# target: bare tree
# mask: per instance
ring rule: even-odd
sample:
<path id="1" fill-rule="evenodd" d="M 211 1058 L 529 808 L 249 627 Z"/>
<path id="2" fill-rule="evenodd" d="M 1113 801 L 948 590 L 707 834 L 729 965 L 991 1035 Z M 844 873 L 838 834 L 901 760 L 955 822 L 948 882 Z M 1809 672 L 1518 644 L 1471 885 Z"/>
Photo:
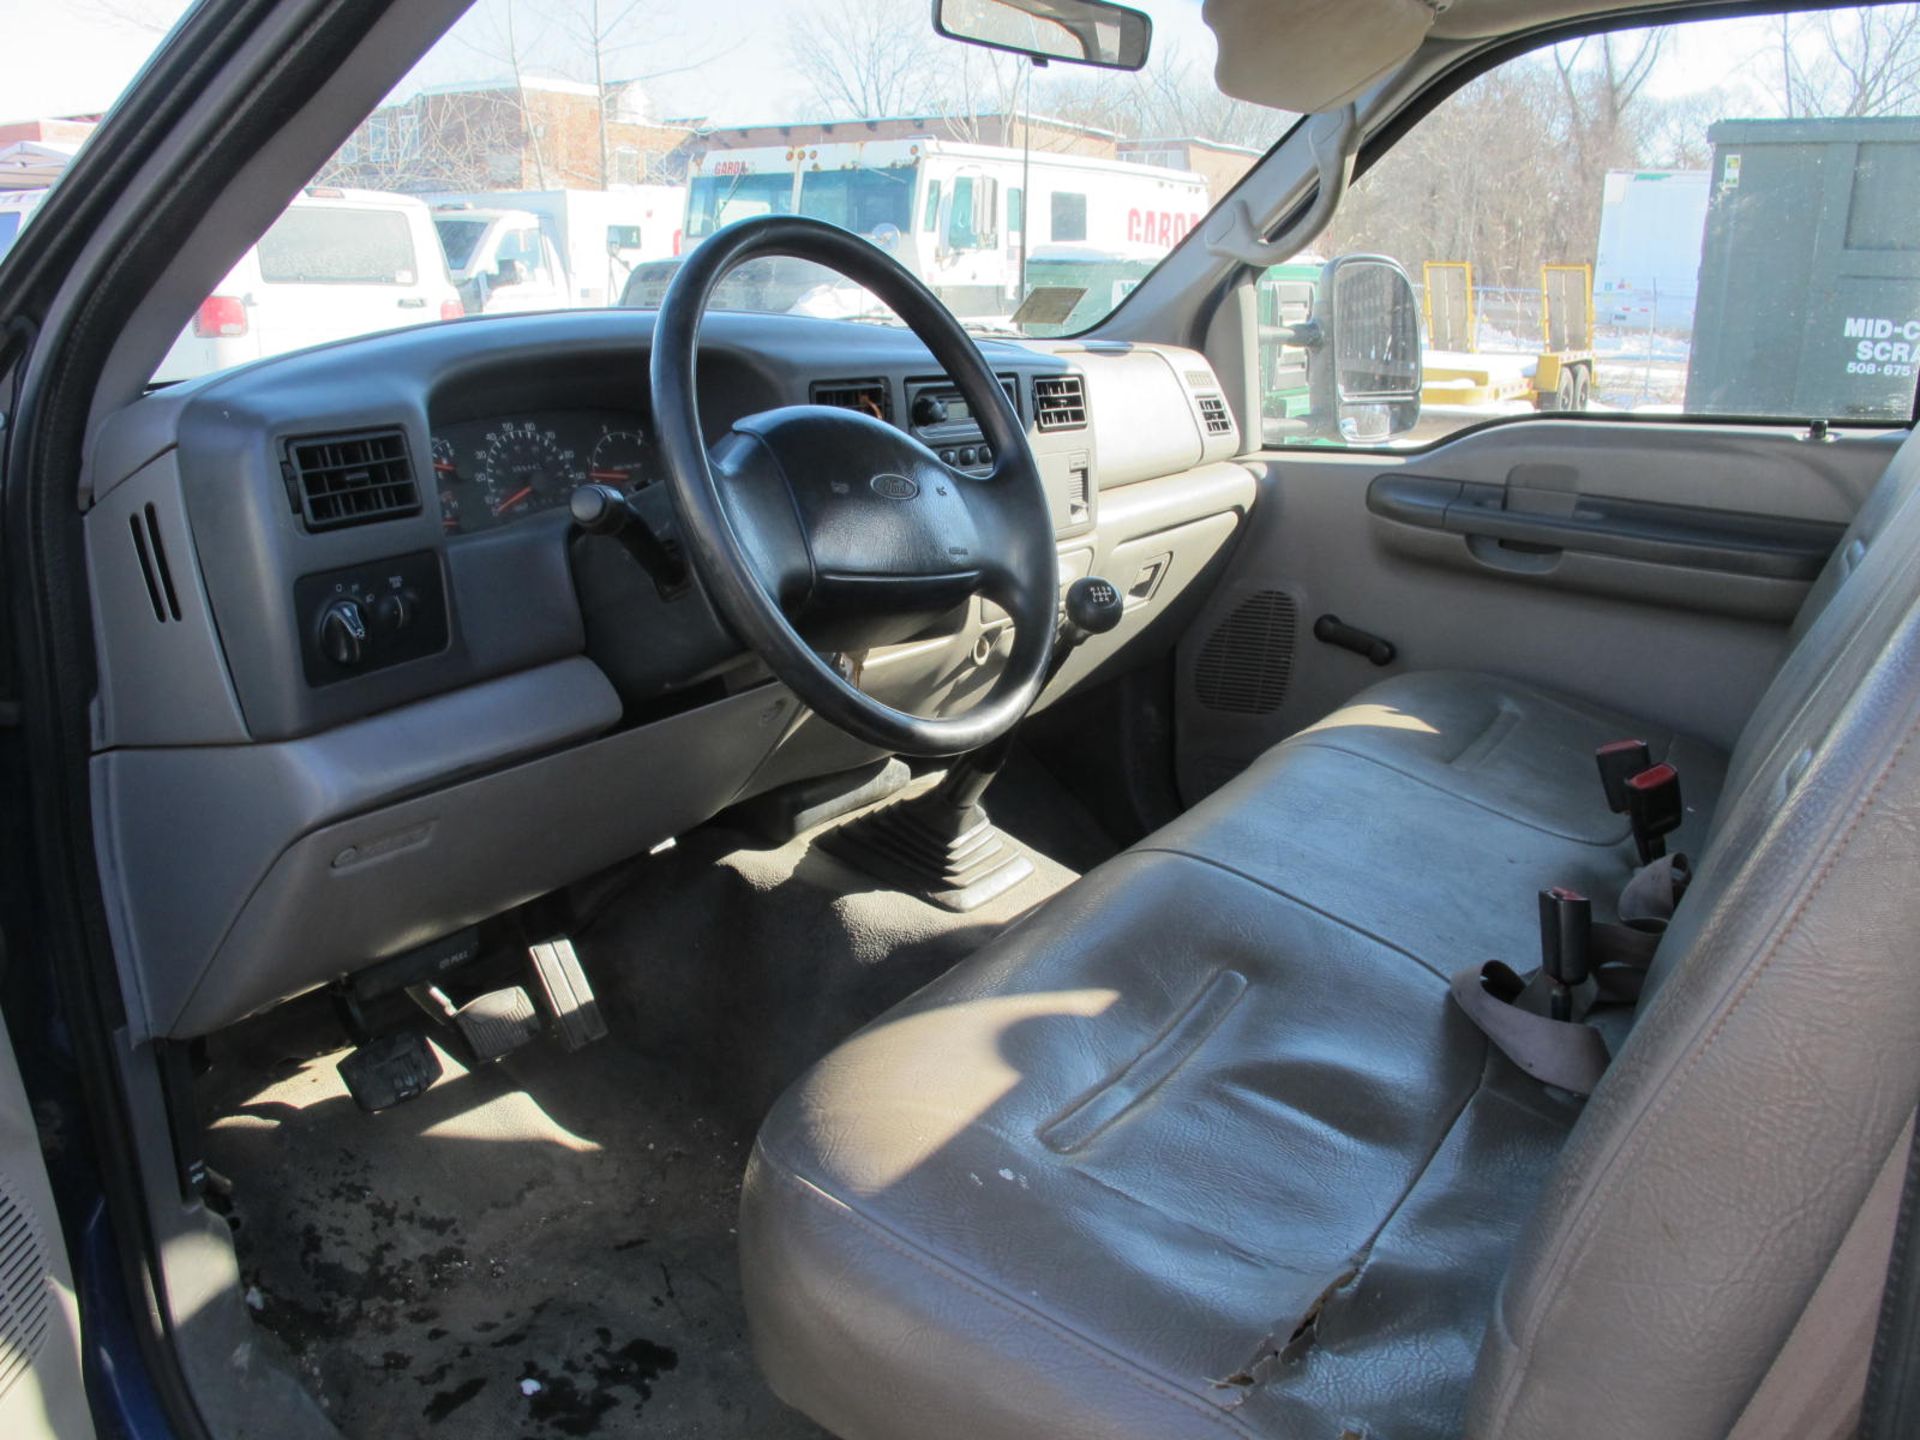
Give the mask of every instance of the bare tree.
<path id="1" fill-rule="evenodd" d="M 581 68 L 594 89 L 597 103 L 598 176 L 601 189 L 609 184 L 612 112 L 630 87 L 699 68 L 735 48 L 703 41 L 693 36 L 654 0 L 580 0 L 577 5 L 559 10 L 559 26 L 575 53 L 562 61 L 562 68 Z M 644 48 L 647 58 L 636 66 L 633 53 Z M 622 72 L 616 82 L 611 76 L 615 66 Z"/>
<path id="2" fill-rule="evenodd" d="M 1772 21 L 1774 60 L 1766 67 L 1771 95 L 1787 117 L 1860 117 L 1912 112 L 1920 103 L 1920 6 L 1901 5 L 1823 12 L 1813 16 L 1779 16 Z"/>
<path id="3" fill-rule="evenodd" d="M 828 114 L 870 117 L 935 113 L 943 86 L 943 68 L 951 58 L 927 23 L 924 10 L 886 0 L 819 0 L 792 15 L 785 36 L 786 52 L 816 102 Z"/>
<path id="4" fill-rule="evenodd" d="M 1550 54 L 1564 94 L 1566 139 L 1574 147 L 1576 164 L 1582 172 L 1630 161 L 1634 138 L 1629 129 L 1630 115 L 1673 33 L 1668 28 L 1657 28 L 1643 31 L 1603 35 L 1553 47 Z"/>

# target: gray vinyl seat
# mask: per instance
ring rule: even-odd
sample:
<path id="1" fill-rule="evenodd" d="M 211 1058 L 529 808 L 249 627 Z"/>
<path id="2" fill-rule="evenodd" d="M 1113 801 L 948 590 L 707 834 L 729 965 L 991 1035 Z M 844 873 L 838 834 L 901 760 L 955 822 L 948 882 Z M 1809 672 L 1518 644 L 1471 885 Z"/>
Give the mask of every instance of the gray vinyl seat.
<path id="1" fill-rule="evenodd" d="M 970 959 L 847 1041 L 795 1084 L 763 1125 L 742 1195 L 742 1262 L 756 1355 L 778 1393 L 844 1439 L 1222 1436 L 1725 1437 L 1743 1414 L 1900 1140 L 1920 1090 L 1920 987 L 1911 978 L 1920 824 L 1920 448 L 1907 444 L 1816 588 L 1791 651 L 1732 754 L 1494 676 L 1414 674 L 1391 679 L 1279 748 L 1197 809 L 1097 870 Z M 1597 794 L 1592 746 L 1634 732 L 1677 761 L 1694 811 L 1682 836 L 1698 877 L 1660 951 L 1634 1026 L 1599 1089 L 1583 1104 L 1523 1076 L 1447 1000 L 1447 975 L 1492 957 L 1533 963 L 1536 889 L 1557 882 L 1615 895 L 1635 862 L 1628 836 Z"/>

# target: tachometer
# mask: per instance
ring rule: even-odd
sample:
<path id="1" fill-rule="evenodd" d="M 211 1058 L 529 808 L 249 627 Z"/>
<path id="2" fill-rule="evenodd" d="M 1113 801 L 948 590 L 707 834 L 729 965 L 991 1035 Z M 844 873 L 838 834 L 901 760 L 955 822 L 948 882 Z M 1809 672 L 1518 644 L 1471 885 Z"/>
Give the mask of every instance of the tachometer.
<path id="1" fill-rule="evenodd" d="M 645 434 L 638 430 L 617 430 L 606 427 L 596 443 L 590 457 L 587 478 L 593 482 L 613 485 L 625 491 L 637 490 L 651 483 L 653 476 L 651 446 Z"/>
<path id="2" fill-rule="evenodd" d="M 563 446 L 555 432 L 530 421 L 504 422 L 484 435 L 476 461 L 476 479 L 482 499 L 493 519 L 505 520 L 564 503 L 581 476 L 577 452 Z"/>

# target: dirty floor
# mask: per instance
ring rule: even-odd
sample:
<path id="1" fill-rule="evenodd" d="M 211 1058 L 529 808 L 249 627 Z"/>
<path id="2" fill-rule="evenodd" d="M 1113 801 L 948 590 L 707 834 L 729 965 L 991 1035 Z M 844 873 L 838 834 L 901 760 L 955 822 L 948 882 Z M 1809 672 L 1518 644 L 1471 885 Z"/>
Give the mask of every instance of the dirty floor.
<path id="1" fill-rule="evenodd" d="M 819 1053 L 965 955 L 1100 857 L 1104 841 L 1068 799 L 1031 774 L 1008 788 L 996 813 L 1031 843 L 1038 874 L 988 909 L 958 917 L 881 889 L 801 841 L 770 851 L 717 827 L 585 887 L 576 942 L 609 1017 L 610 1037 L 572 1056 L 547 1039 L 471 1073 L 443 1049 L 444 1076 L 424 1097 L 374 1117 L 357 1112 L 334 1071 L 345 1044 L 327 1003 L 313 996 L 214 1038 L 202 1093 L 211 1165 L 232 1184 L 229 1215 L 257 1319 L 284 1342 L 305 1381 L 346 1436 L 532 1437 L 618 1435 L 794 1440 L 824 1433 L 772 1397 L 750 1362 L 737 1278 L 734 1228 L 740 1176 L 757 1122 L 780 1089 Z"/>

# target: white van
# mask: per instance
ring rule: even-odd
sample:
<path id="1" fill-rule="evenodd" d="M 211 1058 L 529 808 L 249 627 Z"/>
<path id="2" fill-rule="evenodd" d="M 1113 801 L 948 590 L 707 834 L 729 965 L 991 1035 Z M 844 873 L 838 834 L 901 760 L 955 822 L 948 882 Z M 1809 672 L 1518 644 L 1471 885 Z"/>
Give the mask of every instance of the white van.
<path id="1" fill-rule="evenodd" d="M 528 211 L 441 204 L 433 210 L 433 220 L 455 288 L 467 313 L 509 313 L 572 308 L 573 302 L 567 268 L 552 239 L 544 233 L 540 217 Z"/>
<path id="2" fill-rule="evenodd" d="M 184 379 L 247 361 L 333 340 L 461 316 L 463 312 L 426 204 L 415 198 L 383 192 L 314 187 L 302 193 L 202 304 L 155 374 L 156 381 Z"/>
<path id="3" fill-rule="evenodd" d="M 5 255 L 32 214 L 49 191 L 40 189 L 0 192 L 0 258 Z"/>

